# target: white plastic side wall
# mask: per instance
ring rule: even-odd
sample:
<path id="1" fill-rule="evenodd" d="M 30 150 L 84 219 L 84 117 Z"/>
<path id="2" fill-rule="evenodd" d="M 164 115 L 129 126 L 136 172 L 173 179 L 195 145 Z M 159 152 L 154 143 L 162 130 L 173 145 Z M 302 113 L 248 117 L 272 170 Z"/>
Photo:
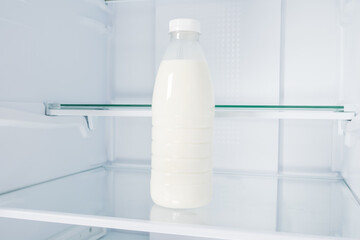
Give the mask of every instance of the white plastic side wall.
<path id="1" fill-rule="evenodd" d="M 343 95 L 342 97 L 345 102 L 349 102 L 360 105 L 360 47 L 360 1 L 351 0 L 347 1 L 343 0 L 342 2 L 341 23 L 342 28 L 343 64 L 343 70 L 342 75 L 343 79 Z M 344 147 L 344 159 L 343 174 L 347 182 L 355 194 L 360 198 L 360 130 L 358 126 L 350 133 L 345 133 L 349 136 L 352 133 L 352 141 Z M 355 124 L 360 127 L 359 118 Z"/>
<path id="2" fill-rule="evenodd" d="M 81 118 L 57 118 L 44 116 L 44 102 L 105 102 L 107 93 L 107 45 L 110 22 L 109 17 L 110 13 L 103 0 L 85 0 L 81 1 L 63 0 L 31 0 L 27 1 L 13 0 L 5 0 L 0 3 L 0 140 L 0 193 L 86 169 L 94 166 L 106 160 L 101 122 L 95 122 L 95 131 L 87 131 L 85 120 Z"/>

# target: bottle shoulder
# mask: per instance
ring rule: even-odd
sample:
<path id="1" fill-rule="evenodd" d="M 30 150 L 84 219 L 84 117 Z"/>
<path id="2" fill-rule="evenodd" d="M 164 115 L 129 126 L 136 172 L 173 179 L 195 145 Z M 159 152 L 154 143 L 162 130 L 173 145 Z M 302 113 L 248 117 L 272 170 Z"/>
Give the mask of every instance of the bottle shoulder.
<path id="1" fill-rule="evenodd" d="M 153 99 L 157 99 L 164 104 L 164 99 L 169 103 L 175 101 L 179 104 L 184 104 L 184 96 L 191 102 L 202 102 L 202 105 L 213 105 L 213 94 L 210 73 L 206 62 L 202 60 L 176 59 L 178 60 L 164 60 L 161 62 L 155 83 Z"/>

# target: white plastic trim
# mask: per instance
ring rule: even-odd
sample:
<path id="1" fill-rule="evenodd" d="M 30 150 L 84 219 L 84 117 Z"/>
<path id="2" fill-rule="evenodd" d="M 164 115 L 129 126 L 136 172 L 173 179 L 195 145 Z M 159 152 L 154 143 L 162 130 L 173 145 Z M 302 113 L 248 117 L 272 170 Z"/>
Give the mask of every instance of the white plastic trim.
<path id="1" fill-rule="evenodd" d="M 0 103 L 0 126 L 9 127 L 33 128 L 40 129 L 66 128 L 73 127 L 78 128 L 84 138 L 88 136 L 87 124 L 84 118 L 79 118 L 78 116 L 74 116 L 71 118 L 55 118 L 43 115 L 45 110 L 43 103 Z"/>
<path id="2" fill-rule="evenodd" d="M 360 116 L 358 115 L 350 122 L 348 122 L 344 128 L 345 141 L 345 145 L 349 147 L 353 146 L 358 142 L 360 141 Z"/>
<path id="3" fill-rule="evenodd" d="M 65 213 L 61 213 L 46 211 L 17 209 L 11 208 L 0 208 L 0 217 L 47 222 L 68 224 L 117 229 L 135 231 L 149 232 L 197 237 L 215 238 L 227 240 L 285 240 L 316 240 L 356 240 L 352 238 L 332 237 L 323 237 L 308 235 L 277 233 L 255 232 L 240 231 L 229 229 L 207 226 L 194 226 L 182 224 L 173 224 L 141 220 L 137 220 L 102 216 L 96 216 L 96 217 L 89 215 Z"/>
<path id="4" fill-rule="evenodd" d="M 50 116 L 103 116 L 108 117 L 113 116 L 134 117 L 151 117 L 151 109 L 143 108 L 145 109 L 137 109 L 125 108 L 127 109 L 123 109 L 95 110 L 90 110 L 92 109 L 86 110 L 66 109 L 67 110 L 61 109 L 47 109 L 47 110 L 46 114 Z"/>
<path id="5" fill-rule="evenodd" d="M 234 118 L 251 119 L 255 118 L 266 119 L 318 119 L 341 120 L 352 120 L 355 116 L 355 112 L 344 112 L 322 111 L 290 111 L 282 110 L 284 111 L 272 110 L 254 110 L 232 109 L 215 109 L 215 117 L 222 118 Z M 129 108 L 100 110 L 94 109 L 54 109 L 48 108 L 46 114 L 50 116 L 104 116 L 139 117 L 151 117 L 151 108 Z"/>

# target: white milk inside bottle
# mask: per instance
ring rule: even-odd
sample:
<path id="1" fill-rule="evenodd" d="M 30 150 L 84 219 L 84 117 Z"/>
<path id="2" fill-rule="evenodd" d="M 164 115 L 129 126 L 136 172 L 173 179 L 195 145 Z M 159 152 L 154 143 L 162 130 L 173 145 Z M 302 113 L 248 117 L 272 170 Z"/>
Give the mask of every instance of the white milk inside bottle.
<path id="1" fill-rule="evenodd" d="M 211 200 L 212 184 L 212 133 L 214 109 L 214 103 L 212 87 L 207 63 L 199 43 L 200 23 L 192 19 L 175 19 L 169 22 L 170 43 L 161 62 L 156 79 L 153 95 L 152 106 L 152 159 L 151 182 L 151 196 L 154 202 L 161 206 L 171 208 L 193 208 L 206 205 Z"/>

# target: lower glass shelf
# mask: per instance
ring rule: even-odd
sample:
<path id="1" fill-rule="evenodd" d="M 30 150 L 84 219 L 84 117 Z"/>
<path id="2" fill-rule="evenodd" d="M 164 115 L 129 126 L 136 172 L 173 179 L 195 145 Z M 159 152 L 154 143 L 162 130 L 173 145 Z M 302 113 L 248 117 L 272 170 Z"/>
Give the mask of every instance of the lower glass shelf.
<path id="1" fill-rule="evenodd" d="M 295 239 L 338 237 L 343 239 L 360 237 L 360 206 L 342 179 L 307 178 L 276 176 L 258 176 L 230 173 L 215 173 L 213 180 L 213 197 L 211 203 L 207 206 L 196 209 L 179 210 L 163 208 L 156 205 L 151 200 L 149 190 L 150 173 L 148 168 L 129 168 L 112 166 L 91 170 L 4 194 L 0 195 L 0 217 L 79 225 L 115 229 L 211 238 L 226 239 Z"/>
<path id="2" fill-rule="evenodd" d="M 339 106 L 321 106 L 299 105 L 215 105 L 215 117 L 226 118 L 253 118 L 276 119 L 322 119 L 345 120 L 352 120 L 355 116 L 355 111 L 351 107 Z M 69 104 L 51 103 L 46 105 L 46 115 L 51 116 L 121 116 L 144 117 L 151 117 L 151 104 Z"/>

